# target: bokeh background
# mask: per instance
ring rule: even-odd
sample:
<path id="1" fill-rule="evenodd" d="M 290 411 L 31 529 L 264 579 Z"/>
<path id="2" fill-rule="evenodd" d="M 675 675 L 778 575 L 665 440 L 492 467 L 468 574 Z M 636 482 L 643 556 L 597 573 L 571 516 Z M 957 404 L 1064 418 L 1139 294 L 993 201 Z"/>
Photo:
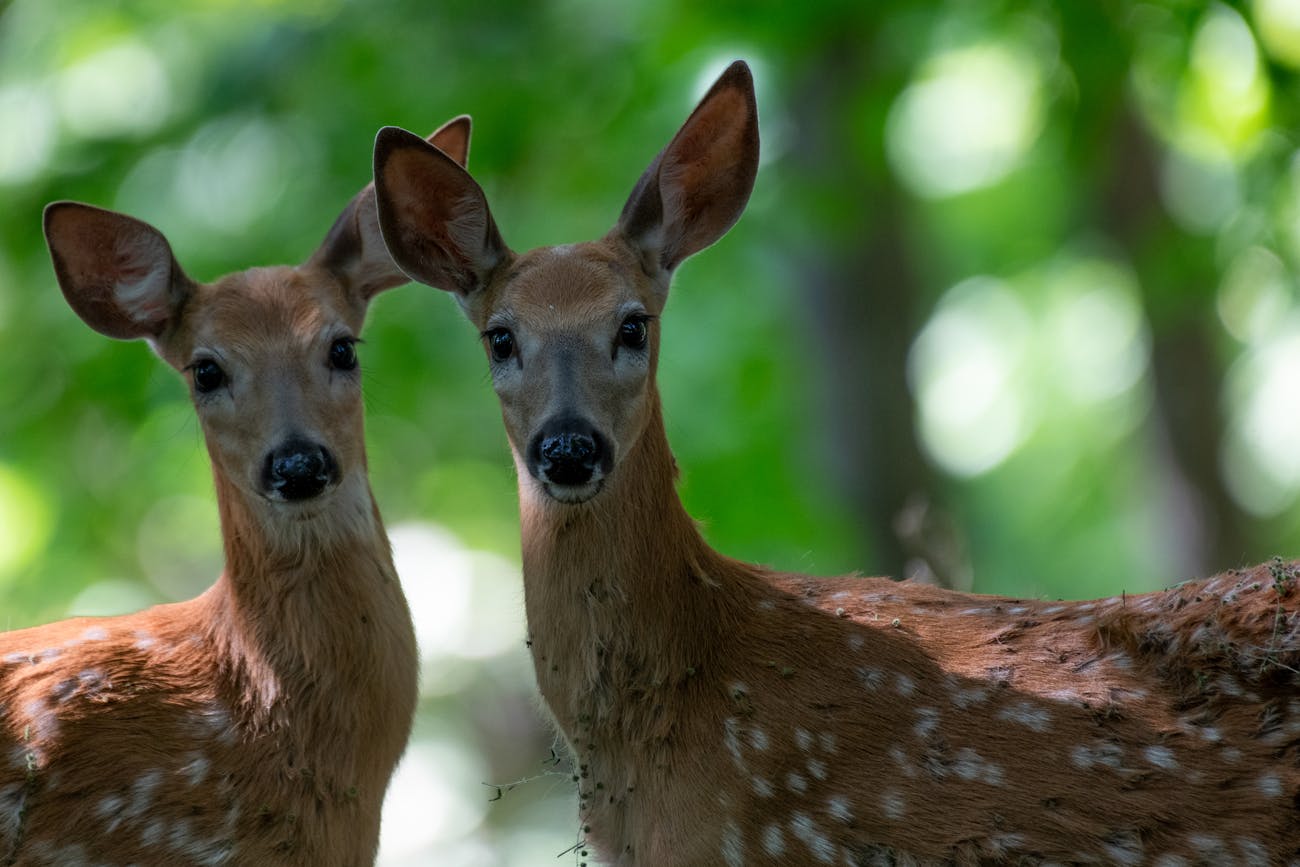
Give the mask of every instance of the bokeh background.
<path id="1" fill-rule="evenodd" d="M 368 174 L 374 131 L 390 123 L 424 133 L 458 112 L 476 117 L 471 166 L 514 248 L 592 238 L 609 227 L 637 176 L 729 60 L 744 56 L 756 72 L 764 156 L 747 215 L 721 243 L 682 266 L 665 319 L 661 381 L 686 502 L 716 546 L 733 555 L 803 572 L 912 574 L 975 590 L 1057 599 L 1139 591 L 1300 550 L 1300 323 L 1296 279 L 1300 255 L 1300 3 L 1098 0 L 746 3 L 445 0 L 14 0 L 0 7 L 0 627 L 18 627 L 74 614 L 118 612 L 198 593 L 221 569 L 218 529 L 205 451 L 181 380 L 140 345 L 113 343 L 82 326 L 60 298 L 40 234 L 40 207 L 66 197 L 128 212 L 161 228 L 189 273 L 203 280 L 252 265 L 303 261 Z M 424 673 L 417 736 L 390 793 L 381 864 L 529 865 L 550 863 L 575 840 L 573 793 L 537 709 L 523 645 L 514 478 L 480 346 L 448 296 L 410 285 L 376 301 L 363 348 L 373 481 L 419 623 Z"/>

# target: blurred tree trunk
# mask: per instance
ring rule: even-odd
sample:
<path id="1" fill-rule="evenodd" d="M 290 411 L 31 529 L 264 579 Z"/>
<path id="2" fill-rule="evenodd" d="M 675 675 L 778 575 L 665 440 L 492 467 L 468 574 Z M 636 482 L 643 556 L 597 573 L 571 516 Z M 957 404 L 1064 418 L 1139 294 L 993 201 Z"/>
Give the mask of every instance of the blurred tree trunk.
<path id="1" fill-rule="evenodd" d="M 903 577 L 929 572 L 939 583 L 965 585 L 964 569 L 948 523 L 937 508 L 935 479 L 918 446 L 913 399 L 907 384 L 906 365 L 910 345 L 923 316 L 922 294 L 904 236 L 901 194 L 885 162 L 882 140 L 884 109 L 903 82 L 887 71 L 870 67 L 876 53 L 862 48 L 874 38 L 859 27 L 842 30 L 853 42 L 824 47 L 791 71 L 792 162 L 798 174 L 792 185 L 810 193 L 799 213 L 810 215 L 798 254 L 796 278 L 805 297 L 810 346 L 820 360 L 820 411 L 833 473 L 869 543 L 866 561 L 875 573 Z M 864 147 L 862 134 L 848 125 L 862 119 L 863 83 L 870 82 L 866 102 L 877 107 L 881 123 L 871 123 L 874 139 Z"/>
<path id="2" fill-rule="evenodd" d="M 1164 519 L 1173 532 L 1177 565 L 1191 578 L 1240 565 L 1250 557 L 1245 517 L 1227 490 L 1218 466 L 1225 423 L 1222 402 L 1224 370 L 1214 344 L 1220 330 L 1213 316 L 1213 296 L 1217 281 L 1212 238 L 1192 237 L 1175 225 L 1162 207 L 1158 192 L 1158 150 L 1128 102 L 1121 97 L 1111 132 L 1109 177 L 1101 192 L 1101 217 L 1104 229 L 1121 244 L 1139 275 L 1146 313 L 1152 329 L 1152 364 L 1156 395 L 1155 407 L 1156 447 L 1168 453 L 1161 463 L 1178 476 L 1166 482 Z"/>

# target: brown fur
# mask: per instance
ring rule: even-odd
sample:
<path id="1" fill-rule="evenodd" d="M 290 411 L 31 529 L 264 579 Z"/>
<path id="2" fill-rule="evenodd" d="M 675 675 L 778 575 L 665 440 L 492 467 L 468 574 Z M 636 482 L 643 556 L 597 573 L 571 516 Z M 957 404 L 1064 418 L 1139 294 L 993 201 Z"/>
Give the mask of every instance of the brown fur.
<path id="1" fill-rule="evenodd" d="M 758 152 L 749 76 L 733 66 L 638 183 L 617 227 L 602 241 L 513 255 L 482 234 L 487 249 L 460 250 L 456 262 L 424 262 L 402 243 L 429 228 L 398 198 L 443 197 L 491 222 L 480 190 L 464 173 L 408 135 L 380 134 L 375 178 L 381 225 L 397 263 L 415 278 L 456 291 L 477 328 L 510 328 L 518 352 L 491 368 L 519 473 L 526 613 L 540 693 L 574 754 L 584 843 L 603 861 L 624 865 L 895 864 L 1279 864 L 1300 859 L 1300 566 L 1278 563 L 1142 596 L 1058 603 L 980 596 L 879 579 L 818 579 L 772 572 L 711 551 L 680 504 L 655 381 L 657 326 L 640 367 L 615 350 L 620 319 L 630 307 L 658 315 L 679 250 L 698 251 L 721 235 L 744 205 Z M 545 483 L 527 451 L 539 427 L 558 414 L 582 415 L 611 440 L 614 468 L 578 494 Z"/>
<path id="2" fill-rule="evenodd" d="M 83 205 L 59 202 L 46 210 L 46 230 L 60 283 L 74 309 L 94 328 L 117 338 L 147 338 L 166 362 L 184 372 L 198 356 L 219 358 L 229 383 L 214 393 L 193 395 L 213 465 L 226 565 L 220 579 L 200 597 L 120 617 L 72 620 L 0 634 L 0 865 L 151 864 L 366 865 L 375 860 L 383 795 L 408 738 L 417 695 L 417 657 L 413 627 L 366 473 L 359 373 L 329 367 L 331 342 L 359 334 L 370 297 L 405 280 L 389 259 L 375 225 L 373 191 L 368 186 L 350 204 L 315 255 L 301 267 L 255 268 L 203 285 L 186 278 L 161 233 L 134 219 Z M 274 499 L 260 482 L 265 455 L 291 435 L 327 446 L 339 469 L 337 483 L 309 500 Z M 463 161 L 468 140 L 468 119 L 457 119 L 434 136 Z"/>

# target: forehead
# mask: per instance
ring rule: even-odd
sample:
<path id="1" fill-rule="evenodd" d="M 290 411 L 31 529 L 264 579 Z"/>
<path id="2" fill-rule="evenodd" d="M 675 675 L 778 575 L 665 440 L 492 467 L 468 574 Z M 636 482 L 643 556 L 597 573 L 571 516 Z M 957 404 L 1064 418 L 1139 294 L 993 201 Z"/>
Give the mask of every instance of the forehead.
<path id="1" fill-rule="evenodd" d="M 252 269 L 225 277 L 214 283 L 201 285 L 185 307 L 182 329 L 192 344 L 207 343 L 243 345 L 250 349 L 262 344 L 307 343 L 320 338 L 322 332 L 341 325 L 354 331 L 360 328 L 362 312 L 358 306 L 351 304 L 338 281 L 326 273 L 302 268 L 269 267 Z"/>
<path id="2" fill-rule="evenodd" d="M 648 305 L 651 301 L 638 265 L 631 255 L 598 241 L 581 244 L 539 248 L 524 254 L 512 262 L 502 282 L 489 293 L 489 313 L 504 312 L 532 323 L 556 325 L 609 317 L 635 301 Z"/>

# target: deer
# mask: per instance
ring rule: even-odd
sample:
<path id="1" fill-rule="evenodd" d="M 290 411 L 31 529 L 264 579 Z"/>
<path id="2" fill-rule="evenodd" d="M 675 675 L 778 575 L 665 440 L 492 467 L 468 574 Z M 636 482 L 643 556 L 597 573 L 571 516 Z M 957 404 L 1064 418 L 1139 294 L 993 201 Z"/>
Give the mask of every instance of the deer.
<path id="1" fill-rule="evenodd" d="M 1300 864 L 1300 564 L 1275 561 L 1148 594 L 1063 602 L 972 594 L 887 578 L 816 578 L 739 562 L 712 550 L 680 501 L 656 378 L 663 311 L 675 268 L 722 237 L 740 217 L 756 179 L 759 147 L 756 97 L 749 68 L 739 61 L 726 69 L 637 181 L 612 229 L 598 240 L 515 253 L 504 243 L 481 188 L 465 169 L 407 131 L 386 127 L 376 138 L 374 179 L 380 229 L 396 264 L 415 281 L 451 292 L 482 338 L 518 477 L 527 640 L 542 701 L 571 756 L 578 808 L 577 858 L 619 865 L 888 865 L 1108 863 L 1125 865 Z"/>
<path id="2" fill-rule="evenodd" d="M 71 619 L 0 634 L 0 865 L 158 864 L 365 865 L 376 859 L 383 793 L 408 740 L 417 699 L 418 658 L 412 621 L 367 474 L 357 341 L 369 302 L 381 291 L 408 281 L 392 262 L 379 233 L 371 183 L 348 203 L 316 251 L 302 265 L 253 268 L 204 284 L 187 277 L 160 231 L 135 218 L 81 203 L 58 201 L 44 209 L 44 230 L 58 283 L 72 309 L 93 329 L 113 339 L 142 339 L 188 382 L 212 465 L 226 565 L 218 580 L 198 597 L 116 617 Z M 435 131 L 428 140 L 463 165 L 468 153 L 470 119 L 461 115 Z"/>

